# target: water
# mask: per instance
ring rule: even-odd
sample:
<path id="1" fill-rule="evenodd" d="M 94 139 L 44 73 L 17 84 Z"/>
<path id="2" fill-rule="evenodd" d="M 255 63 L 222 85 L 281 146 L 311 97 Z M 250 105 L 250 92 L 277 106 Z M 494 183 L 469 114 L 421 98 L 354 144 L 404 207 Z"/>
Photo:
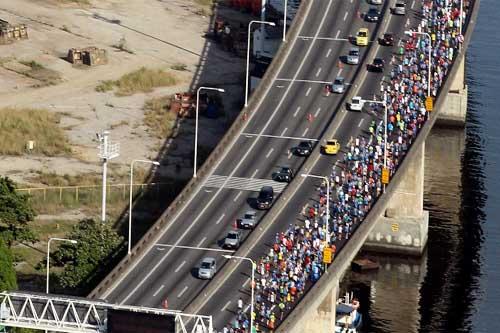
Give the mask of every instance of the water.
<path id="1" fill-rule="evenodd" d="M 427 251 L 421 260 L 409 260 L 405 258 L 377 258 L 382 266 L 379 272 L 372 275 L 349 274 L 347 283 L 361 299 L 365 312 L 364 332 L 500 332 L 500 262 L 498 249 L 500 242 L 500 170 L 500 111 L 497 106 L 500 102 L 500 61 L 500 21 L 498 17 L 500 2 L 496 0 L 481 0 L 480 13 L 468 54 L 466 69 L 466 77 L 469 88 L 469 100 L 467 126 L 465 130 L 436 129 L 426 142 L 425 209 L 430 211 L 429 239 Z"/>

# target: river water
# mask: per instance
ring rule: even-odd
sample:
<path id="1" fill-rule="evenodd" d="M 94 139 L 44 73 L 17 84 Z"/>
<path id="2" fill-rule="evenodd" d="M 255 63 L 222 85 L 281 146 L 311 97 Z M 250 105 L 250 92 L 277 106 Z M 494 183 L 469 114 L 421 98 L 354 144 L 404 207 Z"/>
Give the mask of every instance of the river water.
<path id="1" fill-rule="evenodd" d="M 426 144 L 425 177 L 425 209 L 430 211 L 428 247 L 423 257 L 417 260 L 413 259 L 389 257 L 377 257 L 382 268 L 376 273 L 361 275 L 350 273 L 347 278 L 346 287 L 354 292 L 362 302 L 364 317 L 364 332 L 500 332 L 500 249 L 500 177 L 500 36 L 500 19 L 500 0 L 481 0 L 479 17 L 468 52 L 466 67 L 466 78 L 469 89 L 467 125 L 465 129 L 434 129 Z"/>

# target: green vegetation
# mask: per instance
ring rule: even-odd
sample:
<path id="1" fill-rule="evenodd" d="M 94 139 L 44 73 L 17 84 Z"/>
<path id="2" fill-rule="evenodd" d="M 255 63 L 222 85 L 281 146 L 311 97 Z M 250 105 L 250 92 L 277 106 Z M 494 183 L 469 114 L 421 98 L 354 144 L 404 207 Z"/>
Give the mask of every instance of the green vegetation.
<path id="1" fill-rule="evenodd" d="M 15 270 L 14 270 L 12 254 L 5 244 L 4 240 L 0 236 L 0 290 L 4 291 L 5 290 L 13 290 L 17 289 L 17 280 Z"/>
<path id="2" fill-rule="evenodd" d="M 57 0 L 61 3 L 72 3 L 80 5 L 91 5 L 90 0 Z"/>
<path id="3" fill-rule="evenodd" d="M 22 64 L 29 67 L 33 70 L 40 70 L 45 68 L 44 66 L 37 62 L 32 60 L 33 61 L 18 61 Z"/>
<path id="4" fill-rule="evenodd" d="M 59 116 L 42 109 L 16 108 L 2 108 L 0 111 L 0 133 L 2 133 L 2 140 L 0 140 L 0 154 L 7 155 L 21 155 L 27 152 L 26 145 L 29 140 L 34 140 L 34 145 L 33 150 L 29 153 L 42 154 L 48 156 L 69 155 L 71 151 L 68 140 L 62 130 L 57 125 L 59 122 Z"/>
<path id="5" fill-rule="evenodd" d="M 119 80 L 113 81 L 107 80 L 102 82 L 96 87 L 96 91 L 101 92 L 109 91 L 116 87 L 117 89 L 114 95 L 121 96 L 129 96 L 138 93 L 145 93 L 150 92 L 155 88 L 159 87 L 172 86 L 176 84 L 177 80 L 175 76 L 160 69 L 149 69 L 142 66 L 140 69 L 124 75 Z"/>
<path id="6" fill-rule="evenodd" d="M 78 242 L 77 244 L 66 243 L 62 243 L 57 250 L 53 253 L 52 258 L 56 267 L 64 268 L 58 278 L 61 287 L 66 288 L 81 288 L 85 289 L 88 285 L 113 258 L 115 254 L 119 253 L 124 240 L 112 228 L 110 223 L 104 223 L 90 219 L 85 219 L 76 224 L 67 237 Z"/>
<path id="7" fill-rule="evenodd" d="M 144 123 L 157 138 L 164 139 L 170 137 L 177 120 L 177 113 L 170 111 L 170 105 L 173 98 L 169 96 L 164 97 L 154 98 L 147 101 L 144 106 L 145 112 L 144 119 Z"/>
<path id="8" fill-rule="evenodd" d="M 27 196 L 16 191 L 16 186 L 13 181 L 6 177 L 0 177 L 0 230 L 3 238 L 10 248 L 14 242 L 21 242 L 21 241 L 34 243 L 36 240 L 36 236 L 29 226 L 28 223 L 34 220 L 35 213 L 30 204 Z"/>
<path id="9" fill-rule="evenodd" d="M 173 65 L 172 64 L 171 69 L 179 71 L 185 71 L 187 70 L 187 66 L 186 64 L 178 63 Z"/>
<path id="10" fill-rule="evenodd" d="M 33 79 L 40 81 L 40 84 L 35 85 L 34 87 L 41 87 L 50 85 L 54 85 L 60 82 L 61 78 L 59 73 L 53 70 L 49 69 L 45 67 L 41 64 L 33 60 L 29 61 L 19 61 L 19 63 L 26 66 L 30 68 L 29 70 L 17 70 L 13 68 L 6 68 L 16 72 L 19 74 L 24 75 Z"/>

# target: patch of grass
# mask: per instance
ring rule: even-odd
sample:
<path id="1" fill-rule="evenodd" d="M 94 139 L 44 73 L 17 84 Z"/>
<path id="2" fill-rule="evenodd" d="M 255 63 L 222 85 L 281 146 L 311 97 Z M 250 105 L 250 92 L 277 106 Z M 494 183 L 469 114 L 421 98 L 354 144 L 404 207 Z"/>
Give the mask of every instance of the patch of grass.
<path id="1" fill-rule="evenodd" d="M 171 69 L 179 71 L 185 71 L 187 70 L 187 66 L 186 64 L 178 63 L 173 65 L 172 64 Z"/>
<path id="2" fill-rule="evenodd" d="M 103 80 L 105 81 L 100 81 L 100 84 L 94 89 L 98 92 L 107 92 L 113 90 L 115 83 L 115 81 L 111 80 Z"/>
<path id="3" fill-rule="evenodd" d="M 110 127 L 111 131 L 112 130 L 122 126 L 127 126 L 129 125 L 129 121 L 125 120 L 123 120 L 115 124 L 112 124 Z"/>
<path id="4" fill-rule="evenodd" d="M 41 64 L 37 62 L 32 60 L 33 61 L 18 61 L 22 64 L 29 67 L 33 70 L 38 70 L 46 68 Z"/>
<path id="5" fill-rule="evenodd" d="M 58 2 L 63 3 L 71 3 L 81 5 L 91 5 L 90 0 L 58 0 Z"/>
<path id="6" fill-rule="evenodd" d="M 26 145 L 29 140 L 35 141 L 34 148 L 30 153 L 40 154 L 50 156 L 70 155 L 71 151 L 69 142 L 63 131 L 57 125 L 60 121 L 59 116 L 42 109 L 16 108 L 0 108 L 0 131 L 1 135 L 0 146 L 0 154 L 7 155 L 21 155 L 27 153 Z"/>
<path id="7" fill-rule="evenodd" d="M 195 3 L 199 4 L 197 5 L 208 6 L 212 6 L 214 1 L 212 0 L 195 0 Z"/>
<path id="8" fill-rule="evenodd" d="M 54 85 L 60 82 L 61 78 L 59 73 L 53 70 L 49 69 L 45 67 L 41 64 L 33 60 L 29 61 L 20 61 L 18 62 L 30 68 L 30 70 L 26 71 L 17 71 L 18 74 L 21 74 L 39 81 L 42 82 L 34 87 L 41 87 L 49 85 Z"/>
<path id="9" fill-rule="evenodd" d="M 177 119 L 177 114 L 170 111 L 170 106 L 172 99 L 171 95 L 165 97 L 153 98 L 147 101 L 144 106 L 145 113 L 144 116 L 144 124 L 149 128 L 153 135 L 159 138 L 164 139 L 171 136 L 174 127 Z"/>

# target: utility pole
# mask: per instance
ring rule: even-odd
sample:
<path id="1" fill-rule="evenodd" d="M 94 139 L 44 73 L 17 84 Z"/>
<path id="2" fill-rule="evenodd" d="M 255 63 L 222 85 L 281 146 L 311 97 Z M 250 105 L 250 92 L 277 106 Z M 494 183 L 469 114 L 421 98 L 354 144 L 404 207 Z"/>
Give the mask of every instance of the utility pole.
<path id="1" fill-rule="evenodd" d="M 119 143 L 111 143 L 109 139 L 109 131 L 105 130 L 102 134 L 97 134 L 98 139 L 100 143 L 98 147 L 99 151 L 98 155 L 103 161 L 102 191 L 102 207 L 101 218 L 102 222 L 105 222 L 106 216 L 106 201 L 107 179 L 107 161 L 119 156 Z"/>

